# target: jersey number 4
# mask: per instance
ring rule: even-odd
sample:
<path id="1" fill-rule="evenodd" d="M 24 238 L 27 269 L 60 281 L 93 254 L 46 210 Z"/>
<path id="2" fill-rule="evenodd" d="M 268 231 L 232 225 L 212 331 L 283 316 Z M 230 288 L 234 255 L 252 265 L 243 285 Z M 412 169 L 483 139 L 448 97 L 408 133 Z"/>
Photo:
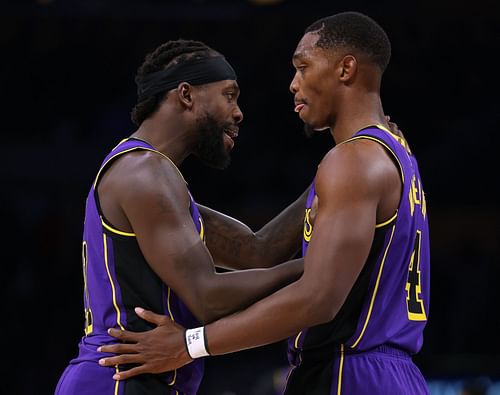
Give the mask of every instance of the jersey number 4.
<path id="1" fill-rule="evenodd" d="M 416 321 L 426 321 L 427 319 L 423 302 L 420 296 L 421 296 L 420 263 L 421 237 L 421 231 L 417 231 L 415 241 L 414 248 L 411 255 L 408 272 L 408 279 L 406 285 L 407 298 L 406 299 L 408 316 L 409 320 Z"/>

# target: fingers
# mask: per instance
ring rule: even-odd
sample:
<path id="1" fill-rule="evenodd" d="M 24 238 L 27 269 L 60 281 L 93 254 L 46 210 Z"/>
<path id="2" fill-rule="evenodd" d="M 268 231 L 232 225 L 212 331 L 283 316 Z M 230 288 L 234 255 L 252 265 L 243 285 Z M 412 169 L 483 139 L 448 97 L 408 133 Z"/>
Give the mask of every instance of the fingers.
<path id="1" fill-rule="evenodd" d="M 123 354 L 123 355 L 101 358 L 99 361 L 99 365 L 104 366 L 112 366 L 126 364 L 130 364 L 143 363 L 142 359 L 139 354 Z"/>
<path id="2" fill-rule="evenodd" d="M 109 328 L 107 332 L 108 332 L 108 334 L 117 339 L 128 342 L 137 342 L 139 339 L 139 334 L 134 332 L 132 332 L 125 330 L 121 330 L 114 328 Z"/>
<path id="3" fill-rule="evenodd" d="M 123 343 L 125 344 L 112 344 L 101 346 L 97 349 L 97 351 L 105 353 L 126 354 L 131 354 L 136 353 L 138 352 L 136 344 L 129 344 Z"/>
<path id="4" fill-rule="evenodd" d="M 131 377 L 137 376 L 137 375 L 145 373 L 149 373 L 148 372 L 147 368 L 143 365 L 136 367 L 132 368 L 132 369 L 117 373 L 113 376 L 113 379 L 118 380 L 125 380 Z"/>
<path id="5" fill-rule="evenodd" d="M 163 325 L 167 322 L 171 321 L 169 317 L 164 315 L 160 315 L 148 310 L 138 307 L 136 307 L 135 310 L 136 314 L 141 318 L 147 321 L 155 324 L 159 326 L 159 325 Z"/>

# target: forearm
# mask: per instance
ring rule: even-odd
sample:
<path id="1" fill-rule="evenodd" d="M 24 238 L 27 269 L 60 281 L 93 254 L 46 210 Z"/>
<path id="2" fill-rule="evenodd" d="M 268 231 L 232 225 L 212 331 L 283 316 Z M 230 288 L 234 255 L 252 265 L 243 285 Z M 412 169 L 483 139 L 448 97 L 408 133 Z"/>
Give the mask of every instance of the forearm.
<path id="1" fill-rule="evenodd" d="M 313 293 L 308 294 L 304 292 L 304 288 L 299 280 L 251 306 L 243 311 L 221 319 L 205 327 L 209 350 L 212 355 L 219 355 L 256 347 L 279 341 L 296 334 L 304 328 L 326 322 L 329 318 L 316 302 Z"/>
<path id="2" fill-rule="evenodd" d="M 261 258 L 260 261 L 264 263 L 266 267 L 274 265 L 294 257 L 301 248 L 301 244 L 303 232 L 306 200 L 310 188 L 307 188 L 299 198 L 257 232 L 256 236 L 263 244 L 259 250 Z"/>
<path id="3" fill-rule="evenodd" d="M 216 266 L 229 269 L 248 269 L 262 267 L 266 266 L 262 264 L 258 264 L 260 250 L 265 248 L 264 243 L 250 227 L 236 219 L 202 205 L 198 204 L 198 208 L 203 219 L 206 235 L 206 244 L 212 256 Z"/>
<path id="4" fill-rule="evenodd" d="M 241 310 L 296 280 L 300 278 L 303 270 L 303 259 L 297 259 L 279 265 L 269 269 L 255 269 L 215 274 L 214 278 L 208 280 L 204 282 L 204 291 L 200 298 L 203 302 L 203 311 L 204 322 L 211 322 L 215 320 Z"/>
<path id="5" fill-rule="evenodd" d="M 211 253 L 217 266 L 232 269 L 242 269 L 264 267 L 269 267 L 293 258 L 300 248 L 304 217 L 304 211 L 308 188 L 298 199 L 272 220 L 258 231 L 254 232 L 246 225 L 232 218 L 203 206 L 198 206 L 205 222 L 207 246 Z"/>
<path id="6" fill-rule="evenodd" d="M 308 284 L 302 278 L 280 290 L 245 310 L 205 326 L 205 331 L 208 341 L 208 350 L 214 355 L 218 355 L 271 343 L 292 335 L 305 328 L 321 322 L 325 317 L 318 314 L 322 309 L 318 304 L 321 298 L 315 297 L 316 287 L 304 286 Z M 136 309 L 136 313 L 142 318 L 157 325 L 157 327 L 147 332 L 137 333 L 110 328 L 108 334 L 122 341 L 100 347 L 99 351 L 118 355 L 103 358 L 98 362 L 102 366 L 112 366 L 126 364 L 138 364 L 129 370 L 116 373 L 113 379 L 122 380 L 144 373 L 159 373 L 173 370 L 191 362 L 193 357 L 206 356 L 203 336 L 192 336 L 203 332 L 198 328 L 187 331 L 166 316 L 157 315 L 150 311 Z"/>

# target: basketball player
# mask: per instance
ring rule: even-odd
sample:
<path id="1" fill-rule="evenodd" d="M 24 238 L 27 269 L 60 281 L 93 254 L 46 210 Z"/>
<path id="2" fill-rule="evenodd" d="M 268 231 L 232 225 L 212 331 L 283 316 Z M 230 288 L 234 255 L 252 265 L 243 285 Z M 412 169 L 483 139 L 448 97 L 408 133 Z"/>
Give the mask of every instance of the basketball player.
<path id="1" fill-rule="evenodd" d="M 347 12 L 320 19 L 307 28 L 292 57 L 296 73 L 290 85 L 298 115 L 312 131 L 329 129 L 337 145 L 322 159 L 306 202 L 303 235 L 304 273 L 300 279 L 242 311 L 201 327 L 185 330 L 167 317 L 137 308 L 139 316 L 157 325 L 156 329 L 140 334 L 114 329 L 109 330 L 113 336 L 128 343 L 101 347 L 102 351 L 122 354 L 114 357 L 104 357 L 100 363 L 104 366 L 126 363 L 139 364 L 130 370 L 115 375 L 115 379 L 122 380 L 142 373 L 168 371 L 208 355 L 218 355 L 268 344 L 289 337 L 289 358 L 292 368 L 285 391 L 287 395 L 321 394 L 354 395 L 428 395 L 426 383 L 411 357 L 421 349 L 429 308 L 429 247 L 428 220 L 424 192 L 416 160 L 404 139 L 392 134 L 387 127 L 380 96 L 381 78 L 390 58 L 391 46 L 385 31 L 372 19 L 359 13 Z"/>
<path id="2" fill-rule="evenodd" d="M 180 40 L 165 43 L 147 56 L 136 77 L 139 98 L 131 116 L 139 128 L 130 137 L 120 142 L 105 158 L 90 189 L 86 205 L 83 246 L 85 333 L 79 344 L 79 355 L 72 360 L 60 379 L 56 391 L 58 395 L 76 394 L 80 395 L 195 394 L 203 374 L 203 360 L 197 360 L 179 369 L 163 374 L 146 375 L 123 382 L 113 381 L 112 376 L 128 367 L 122 366 L 103 368 L 97 364 L 102 355 L 96 350 L 99 346 L 116 342 L 106 331 L 110 326 L 122 330 L 143 331 L 154 327 L 136 315 L 133 308 L 140 305 L 158 313 L 166 314 L 174 321 L 188 328 L 197 327 L 245 307 L 298 278 L 302 272 L 302 259 L 269 268 L 217 273 L 211 256 L 204 244 L 205 232 L 203 220 L 178 167 L 188 155 L 193 154 L 211 166 L 222 168 L 226 166 L 243 116 L 237 103 L 239 90 L 234 71 L 224 57 L 201 42 Z M 211 210 L 206 216 L 231 223 L 238 237 L 246 236 L 246 260 L 237 264 L 239 268 L 272 266 L 291 258 L 299 249 L 305 194 L 256 235 L 242 224 Z M 273 249 L 265 256 L 260 252 L 262 243 L 271 243 Z M 221 259 L 222 266 L 233 267 L 230 260 Z"/>

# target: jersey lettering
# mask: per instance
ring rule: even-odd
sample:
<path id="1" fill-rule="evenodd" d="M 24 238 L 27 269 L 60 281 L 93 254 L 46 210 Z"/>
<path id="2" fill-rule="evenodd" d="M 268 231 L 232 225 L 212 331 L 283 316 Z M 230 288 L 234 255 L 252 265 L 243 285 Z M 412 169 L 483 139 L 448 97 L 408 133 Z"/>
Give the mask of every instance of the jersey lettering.
<path id="1" fill-rule="evenodd" d="M 411 255 L 408 274 L 408 278 L 406 286 L 407 296 L 406 300 L 407 304 L 408 318 L 412 321 L 426 321 L 427 319 L 423 302 L 420 297 L 422 292 L 421 287 L 420 257 L 421 241 L 421 231 L 417 231 L 415 239 L 414 249 Z"/>
<path id="2" fill-rule="evenodd" d="M 410 206 L 410 213 L 413 217 L 416 206 L 420 206 L 422 215 L 425 220 L 426 212 L 426 207 L 425 196 L 420 179 L 413 175 L 408 195 Z"/>
<path id="3" fill-rule="evenodd" d="M 309 242 L 311 238 L 312 232 L 312 227 L 310 219 L 311 208 L 307 208 L 305 212 L 304 229 L 303 237 L 306 242 Z"/>

